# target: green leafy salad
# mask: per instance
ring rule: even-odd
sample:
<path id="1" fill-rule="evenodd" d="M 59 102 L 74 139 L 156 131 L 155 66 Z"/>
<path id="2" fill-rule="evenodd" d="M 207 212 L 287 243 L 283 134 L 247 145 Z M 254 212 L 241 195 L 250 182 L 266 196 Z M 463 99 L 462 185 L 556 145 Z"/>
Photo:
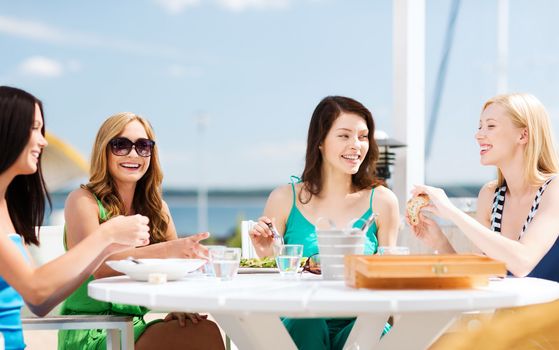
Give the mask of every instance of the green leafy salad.
<path id="1" fill-rule="evenodd" d="M 240 261 L 240 267 L 255 268 L 276 268 L 277 266 L 276 261 L 274 257 L 265 257 L 263 258 L 242 258 Z M 302 258 L 301 261 L 301 267 L 305 262 L 307 258 Z"/>

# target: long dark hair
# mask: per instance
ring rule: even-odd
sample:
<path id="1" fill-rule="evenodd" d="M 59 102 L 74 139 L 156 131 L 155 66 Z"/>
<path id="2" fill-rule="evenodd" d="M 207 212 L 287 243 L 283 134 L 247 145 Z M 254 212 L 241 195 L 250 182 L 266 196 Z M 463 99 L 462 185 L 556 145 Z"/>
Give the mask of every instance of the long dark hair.
<path id="1" fill-rule="evenodd" d="M 311 199 L 313 195 L 319 195 L 322 189 L 322 167 L 323 159 L 319 147 L 324 141 L 334 122 L 342 112 L 355 114 L 362 117 L 366 122 L 369 132 L 369 148 L 357 173 L 352 175 L 352 183 L 357 191 L 368 188 L 372 188 L 382 183 L 382 180 L 375 178 L 376 169 L 376 165 L 379 155 L 378 146 L 373 137 L 375 129 L 374 121 L 371 112 L 359 102 L 351 98 L 340 96 L 327 96 L 317 106 L 313 112 L 308 131 L 307 145 L 305 167 L 302 175 L 303 187 L 304 191 L 300 192 L 299 197 L 300 203 L 308 203 Z M 308 198 L 302 198 L 304 192 L 308 193 Z"/>
<path id="2" fill-rule="evenodd" d="M 0 85 L 0 175 L 8 169 L 16 162 L 29 141 L 34 120 L 35 104 L 39 106 L 42 115 L 43 110 L 41 101 L 32 95 L 20 89 Z M 40 245 L 34 228 L 42 225 L 44 217 L 46 202 L 51 206 L 51 202 L 46 189 L 41 168 L 41 157 L 39 157 L 38 170 L 33 174 L 16 176 L 7 187 L 6 198 L 9 214 L 17 233 L 23 237 L 26 244 Z M 44 123 L 41 132 L 45 134 Z"/>

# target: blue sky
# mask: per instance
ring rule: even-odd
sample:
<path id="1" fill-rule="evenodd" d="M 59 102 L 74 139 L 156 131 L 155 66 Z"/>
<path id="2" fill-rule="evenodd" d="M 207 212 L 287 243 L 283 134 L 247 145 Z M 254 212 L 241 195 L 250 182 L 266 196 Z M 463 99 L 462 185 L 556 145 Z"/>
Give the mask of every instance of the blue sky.
<path id="1" fill-rule="evenodd" d="M 202 180 L 209 186 L 243 188 L 277 186 L 302 170 L 307 127 L 312 111 L 321 98 L 330 94 L 348 95 L 359 100 L 372 110 L 379 128 L 391 134 L 397 126 L 392 124 L 392 0 L 219 0 L 27 1 L 4 1 L 0 6 L 0 83 L 21 87 L 35 94 L 44 101 L 47 128 L 88 158 L 95 133 L 104 119 L 119 111 L 131 111 L 142 115 L 151 121 L 156 131 L 167 187 L 194 187 Z M 479 166 L 478 150 L 473 138 L 482 103 L 496 92 L 496 0 L 470 0 L 462 2 L 431 158 L 427 162 L 427 181 L 438 184 L 479 183 L 492 178 L 494 169 Z M 559 4 L 551 0 L 521 1 L 510 1 L 509 90 L 532 92 L 549 108 L 557 131 L 559 46 L 557 16 Z M 440 59 L 450 0 L 427 0 L 426 96 L 427 116 L 431 106 L 433 84 Z M 200 118 L 208 122 L 200 133 L 197 122 Z"/>

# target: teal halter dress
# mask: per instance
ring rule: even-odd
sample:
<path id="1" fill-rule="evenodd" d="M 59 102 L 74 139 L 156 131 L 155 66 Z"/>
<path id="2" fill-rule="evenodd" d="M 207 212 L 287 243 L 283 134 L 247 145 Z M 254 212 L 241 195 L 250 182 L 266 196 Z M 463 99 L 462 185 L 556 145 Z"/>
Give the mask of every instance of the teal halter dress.
<path id="1" fill-rule="evenodd" d="M 313 318 L 283 318 L 282 321 L 299 350 L 338 349 L 342 349 L 348 337 L 355 322 L 355 318 L 333 318 L 329 319 Z M 293 198 L 292 207 L 286 223 L 286 230 L 284 234 L 284 240 L 285 244 L 300 244 L 304 246 L 304 250 L 303 255 L 307 257 L 312 255 L 318 253 L 318 247 L 315 226 L 306 219 L 296 206 L 296 198 L 295 181 L 301 181 L 293 175 L 291 184 L 293 192 Z M 377 231 L 379 230 L 375 222 L 366 232 L 365 253 L 369 255 L 376 253 L 378 246 Z M 361 219 L 367 220 L 373 213 L 372 204 L 374 189 L 372 189 L 370 199 L 370 205 L 366 212 L 361 216 Z M 386 324 L 383 334 L 389 330 L 390 326 Z M 358 220 L 356 224 L 360 223 Z"/>

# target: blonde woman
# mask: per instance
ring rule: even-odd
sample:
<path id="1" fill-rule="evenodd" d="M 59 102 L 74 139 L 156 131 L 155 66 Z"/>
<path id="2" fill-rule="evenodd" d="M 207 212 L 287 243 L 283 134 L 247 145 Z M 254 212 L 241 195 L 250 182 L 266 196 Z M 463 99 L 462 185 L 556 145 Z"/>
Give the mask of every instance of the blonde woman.
<path id="1" fill-rule="evenodd" d="M 116 215 L 141 213 L 149 218 L 150 236 L 150 246 L 132 249 L 109 256 L 107 260 L 125 259 L 130 256 L 137 258 L 185 258 L 206 256 L 208 250 L 198 242 L 208 237 L 210 233 L 202 233 L 179 240 L 168 207 L 162 198 L 161 187 L 163 175 L 160 166 L 154 133 L 149 123 L 141 117 L 132 113 L 121 113 L 112 116 L 105 121 L 98 132 L 92 152 L 90 182 L 69 194 L 65 207 L 66 230 L 65 241 L 69 249 L 88 237 L 102 222 Z M 103 263 L 81 287 L 64 302 L 62 314 L 124 314 L 137 316 L 134 320 L 135 349 L 224 349 L 223 342 L 218 327 L 203 315 L 182 313 L 170 313 L 165 319 L 146 324 L 142 316 L 148 311 L 142 307 L 101 302 L 88 298 L 86 285 L 93 279 L 119 274 Z M 101 330 L 81 330 L 77 331 L 60 331 L 59 336 L 59 349 L 104 349 L 106 344 L 106 332 Z"/>
<path id="2" fill-rule="evenodd" d="M 480 148 L 481 164 L 497 167 L 497 180 L 486 184 L 479 193 L 477 204 L 477 218 L 473 219 L 451 204 L 443 190 L 427 186 L 416 186 L 413 194 L 427 193 L 432 202 L 425 210 L 455 223 L 472 242 L 490 257 L 505 262 L 509 272 L 516 276 L 529 276 L 559 281 L 559 244 L 557 240 L 559 232 L 559 180 L 555 179 L 559 169 L 558 155 L 547 111 L 537 98 L 528 94 L 511 94 L 497 96 L 487 101 L 483 106 L 478 131 L 475 136 Z M 420 214 L 420 224 L 411 227 L 416 236 L 441 253 L 453 253 L 454 249 L 435 222 L 426 216 Z"/>

